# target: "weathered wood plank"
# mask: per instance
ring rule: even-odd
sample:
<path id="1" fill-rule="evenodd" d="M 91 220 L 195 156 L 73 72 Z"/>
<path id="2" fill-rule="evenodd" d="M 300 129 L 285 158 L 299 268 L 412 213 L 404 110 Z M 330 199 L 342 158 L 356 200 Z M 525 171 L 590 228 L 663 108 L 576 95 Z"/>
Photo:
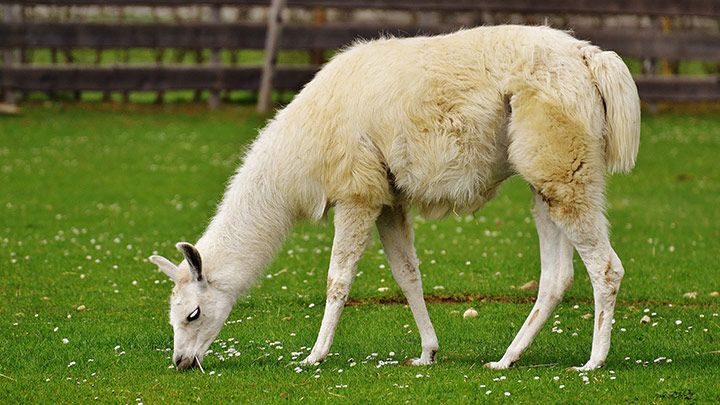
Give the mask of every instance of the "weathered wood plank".
<path id="1" fill-rule="evenodd" d="M 509 12 L 514 12 L 526 14 L 539 13 L 606 14 L 635 14 L 676 16 L 677 15 L 690 15 L 714 17 L 720 16 L 720 2 L 716 0 L 608 0 L 601 1 L 591 0 L 458 0 L 451 1 L 442 0 L 288 0 L 288 7 L 370 8 L 420 10 L 448 10 L 463 11 L 467 10 Z M 55 5 L 111 5 L 128 6 L 135 5 L 158 6 L 185 6 L 189 4 L 244 6 L 269 6 L 271 0 L 72 0 L 0 0 L 0 4 L 7 3 L 30 5 L 36 4 Z"/>
<path id="2" fill-rule="evenodd" d="M 0 25 L 0 48 L 27 47 L 70 48 L 161 48 L 168 47 L 194 49 L 200 48 L 247 49 L 264 49 L 266 29 L 263 25 L 243 24 L 113 24 L 9 23 Z M 586 39 L 605 49 L 613 50 L 623 56 L 672 60 L 720 60 L 720 34 L 707 34 L 687 32 L 675 32 L 663 33 L 640 29 L 580 29 L 574 31 L 577 38 Z M 461 27 L 451 25 L 437 26 L 327 24 L 322 26 L 305 26 L 293 25 L 285 26 L 278 46 L 282 49 L 336 49 L 348 44 L 359 38 L 370 39 L 386 34 L 398 36 L 410 36 L 418 34 L 434 34 L 451 32 Z"/>
<path id="3" fill-rule="evenodd" d="M 219 87 L 229 90 L 258 90 L 261 74 L 261 67 L 243 67 L 225 66 L 218 69 L 207 66 L 141 66 L 102 67 L 77 65 L 79 66 L 55 66 L 12 68 L 0 67 L 0 87 L 36 91 L 158 91 L 181 90 L 205 90 Z M 638 76 L 636 81 L 641 98 L 646 101 L 658 101 L 662 100 L 675 101 L 720 101 L 720 76 L 689 77 L 685 76 L 662 77 Z M 291 67 L 278 66 L 273 87 L 278 90 L 298 90 L 315 75 L 317 68 L 312 66 Z"/>
<path id="4" fill-rule="evenodd" d="M 637 77 L 635 79 L 641 99 L 645 101 L 720 101 L 720 76 L 714 75 L 715 76 L 692 77 L 684 76 L 662 77 L 653 76 Z"/>
<path id="5" fill-rule="evenodd" d="M 220 93 L 222 89 L 219 85 L 211 89 L 208 103 L 209 109 L 215 109 L 219 108 L 221 100 L 220 99 Z M 211 7 L 210 19 L 212 24 L 216 25 L 222 23 L 220 6 L 215 5 Z M 211 49 L 210 62 L 210 66 L 217 68 L 221 65 L 220 49 L 216 47 Z"/>
<path id="6" fill-rule="evenodd" d="M 7 105 L 13 105 L 15 102 L 15 95 L 12 89 L 5 86 L 0 85 L 0 89 L 2 92 L 2 101 Z M 3 25 L 8 25 L 13 23 L 14 17 L 14 5 L 2 5 L 3 17 Z M 3 66 L 12 67 L 15 63 L 14 49 L 4 49 L 2 52 L 2 60 Z"/>
<path id="7" fill-rule="evenodd" d="M 286 4 L 286 0 L 272 0 L 272 3 L 268 18 L 269 18 L 264 49 L 265 53 L 261 79 L 259 90 L 257 107 L 260 112 L 264 113 L 270 111 L 274 78 L 277 70 L 277 52 L 279 48 L 279 41 L 282 35 L 283 23 L 282 12 Z"/>
<path id="8" fill-rule="evenodd" d="M 63 66 L 26 66 L 22 68 L 0 67 L 0 87 L 36 91 L 160 91 L 183 90 L 207 90 L 217 88 L 228 90 L 258 90 L 261 74 L 261 67 L 209 66 L 181 66 L 175 65 L 127 66 L 100 67 L 89 65 L 65 65 Z M 298 90 L 315 75 L 318 67 L 308 66 L 295 67 L 279 66 L 273 88 L 280 90 Z"/>
<path id="9" fill-rule="evenodd" d="M 713 34 L 673 31 L 665 33 L 650 30 L 625 28 L 615 29 L 580 29 L 575 30 L 574 34 L 577 38 L 590 40 L 594 44 L 606 50 L 612 50 L 625 57 L 648 58 L 653 58 L 669 60 L 720 60 L 720 34 Z"/>
<path id="10" fill-rule="evenodd" d="M 266 26 L 259 24 L 211 24 L 207 23 L 169 24 L 69 23 L 39 23 L 5 24 L 0 25 L 0 47 L 42 47 L 65 48 L 134 48 L 138 47 L 151 48 L 173 47 L 182 48 L 230 48 L 263 49 Z"/>
<path id="11" fill-rule="evenodd" d="M 14 23 L 0 24 L 0 48 L 17 47 L 92 48 L 159 48 L 166 47 L 189 48 L 264 49 L 267 26 L 261 24 L 233 23 L 133 24 L 103 23 L 69 23 L 39 22 L 37 23 Z M 328 24 L 323 26 L 291 25 L 284 27 L 280 47 L 286 49 L 311 49 L 315 48 L 332 49 L 351 42 L 357 38 L 377 38 L 381 33 L 405 36 L 421 33 L 430 34 L 453 31 L 460 26 L 434 27 L 424 27 L 386 24 L 382 25 L 352 24 Z"/>

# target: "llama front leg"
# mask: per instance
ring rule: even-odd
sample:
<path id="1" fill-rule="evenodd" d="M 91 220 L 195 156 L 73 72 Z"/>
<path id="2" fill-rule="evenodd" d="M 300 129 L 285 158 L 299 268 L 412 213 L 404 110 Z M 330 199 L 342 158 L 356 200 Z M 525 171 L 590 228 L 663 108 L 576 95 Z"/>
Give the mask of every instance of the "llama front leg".
<path id="1" fill-rule="evenodd" d="M 405 295 L 416 322 L 421 339 L 422 352 L 420 358 L 410 360 L 405 364 L 422 365 L 434 363 L 436 353 L 438 349 L 438 341 L 425 304 L 422 288 L 417 256 L 413 244 L 414 234 L 411 216 L 407 206 L 389 207 L 385 206 L 382 211 L 377 221 L 378 232 L 395 279 Z"/>
<path id="2" fill-rule="evenodd" d="M 334 217 L 335 233 L 328 275 L 326 305 L 321 325 L 316 342 L 309 356 L 300 363 L 304 365 L 309 365 L 324 361 L 328 354 L 333 341 L 338 322 L 346 301 L 357 270 L 357 265 L 372 235 L 372 227 L 380 211 L 379 209 L 347 204 L 336 204 Z"/>
<path id="3" fill-rule="evenodd" d="M 504 369 L 513 365 L 530 345 L 554 309 L 561 300 L 564 293 L 571 285 L 573 281 L 573 269 L 572 262 L 573 246 L 563 232 L 551 219 L 547 205 L 538 194 L 534 192 L 533 198 L 535 206 L 533 212 L 539 237 L 541 261 L 541 272 L 538 295 L 535 304 L 520 330 L 500 360 L 496 362 L 486 363 L 485 367 L 497 369 Z"/>

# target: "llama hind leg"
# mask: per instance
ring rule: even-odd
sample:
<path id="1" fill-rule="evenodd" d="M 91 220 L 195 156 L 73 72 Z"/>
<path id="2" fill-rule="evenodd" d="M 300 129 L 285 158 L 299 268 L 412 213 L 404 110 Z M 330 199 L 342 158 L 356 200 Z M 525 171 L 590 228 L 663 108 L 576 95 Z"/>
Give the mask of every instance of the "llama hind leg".
<path id="1" fill-rule="evenodd" d="M 407 300 L 416 322 L 421 339 L 422 352 L 420 358 L 410 360 L 405 364 L 418 365 L 427 365 L 435 362 L 435 356 L 438 349 L 438 341 L 425 304 L 422 288 L 417 256 L 413 245 L 414 233 L 410 214 L 407 206 L 389 207 L 385 206 L 382 211 L 376 223 L 380 237 L 394 277 L 404 294 Z"/>
<path id="2" fill-rule="evenodd" d="M 380 210 L 361 206 L 338 204 L 335 208 L 334 222 L 335 226 L 335 233 L 328 275 L 326 305 L 321 325 L 316 342 L 309 356 L 300 363 L 304 365 L 310 365 L 325 360 L 332 344 L 341 313 L 347 300 L 357 269 L 357 265 L 371 237 L 373 225 Z"/>
<path id="3" fill-rule="evenodd" d="M 547 187 L 543 195 L 549 201 L 549 211 L 554 221 L 571 242 L 583 261 L 592 283 L 595 308 L 595 314 L 592 349 L 589 361 L 583 367 L 573 368 L 577 370 L 590 370 L 603 365 L 609 350 L 613 316 L 619 286 L 624 274 L 623 266 L 610 244 L 608 233 L 608 224 L 603 212 L 602 180 L 590 182 L 566 183 L 575 190 L 571 198 L 563 198 L 561 193 L 554 192 L 552 187 Z"/>
<path id="4" fill-rule="evenodd" d="M 538 194 L 547 205 L 551 218 L 578 252 L 587 268 L 593 286 L 595 305 L 595 319 L 591 359 L 580 369 L 589 369 L 599 367 L 604 363 L 609 348 L 612 319 L 618 288 L 624 272 L 622 265 L 610 246 L 606 220 L 603 214 L 606 164 L 604 139 L 601 135 L 604 127 L 603 111 L 600 97 L 591 88 L 586 92 L 591 98 L 583 98 L 549 101 L 532 92 L 519 93 L 513 96 L 512 104 L 513 110 L 510 127 L 512 141 L 508 151 L 509 160 L 520 174 L 536 189 Z M 578 110 L 583 105 L 588 108 Z"/>
<path id="5" fill-rule="evenodd" d="M 508 368 L 519 359 L 522 354 L 530 345 L 554 309 L 561 300 L 564 293 L 573 283 L 573 268 L 572 261 L 573 247 L 561 229 L 555 224 L 550 216 L 547 205 L 538 194 L 534 191 L 533 199 L 535 207 L 533 211 L 539 238 L 541 262 L 541 274 L 537 299 L 525 322 L 503 356 L 499 361 L 487 363 L 485 367 L 500 369 Z"/>
<path id="6" fill-rule="evenodd" d="M 624 269 L 620 260 L 610 245 L 606 230 L 595 237 L 580 236 L 574 240 L 574 244 L 586 267 L 593 287 L 595 310 L 592 347 L 590 359 L 582 367 L 572 367 L 573 370 L 591 370 L 603 366 L 609 351 L 614 310 L 619 287 L 624 274 Z M 604 218 L 601 219 L 604 225 Z"/>
<path id="7" fill-rule="evenodd" d="M 582 191 L 576 194 L 577 200 L 569 200 L 549 198 L 548 211 L 558 228 L 577 251 L 584 263 L 592 283 L 595 309 L 592 350 L 589 361 L 581 367 L 573 368 L 575 370 L 590 370 L 603 366 L 609 350 L 613 316 L 618 291 L 624 272 L 622 264 L 610 245 L 607 222 L 601 207 L 602 193 L 592 187 L 583 187 L 584 191 L 591 194 L 583 196 Z M 549 193 L 543 197 L 548 198 Z"/>

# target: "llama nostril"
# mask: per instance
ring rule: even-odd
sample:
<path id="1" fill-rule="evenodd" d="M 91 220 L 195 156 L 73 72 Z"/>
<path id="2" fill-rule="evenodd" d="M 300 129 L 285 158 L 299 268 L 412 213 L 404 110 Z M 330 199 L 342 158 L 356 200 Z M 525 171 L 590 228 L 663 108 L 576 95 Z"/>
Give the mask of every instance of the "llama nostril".
<path id="1" fill-rule="evenodd" d="M 175 366 L 180 366 L 178 365 L 182 362 L 183 358 L 182 356 L 179 356 L 175 358 L 174 361 Z"/>

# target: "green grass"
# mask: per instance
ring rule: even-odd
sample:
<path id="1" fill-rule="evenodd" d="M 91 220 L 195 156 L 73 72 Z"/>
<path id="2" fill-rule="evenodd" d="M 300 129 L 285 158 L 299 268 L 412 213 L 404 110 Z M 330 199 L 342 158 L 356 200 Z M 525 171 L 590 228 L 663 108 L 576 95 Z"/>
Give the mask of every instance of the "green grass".
<path id="1" fill-rule="evenodd" d="M 380 299 L 400 297 L 377 241 L 368 248 L 351 294 L 354 305 L 345 308 L 330 358 L 321 366 L 298 370 L 292 361 L 302 359 L 314 342 L 323 311 L 325 280 L 333 231 L 330 224 L 298 224 L 262 278 L 235 307 L 204 365 L 205 373 L 170 370 L 172 331 L 166 319 L 171 283 L 144 258 L 155 252 L 179 261 L 174 242 L 196 240 L 208 222 L 243 149 L 265 122 L 248 107 L 226 107 L 215 113 L 194 105 L 97 107 L 50 104 L 27 105 L 22 116 L 0 117 L 0 403 L 111 403 L 255 402 L 457 402 L 506 401 L 535 403 L 540 399 L 553 403 L 719 401 L 720 299 L 709 294 L 719 290 L 720 222 L 720 117 L 700 114 L 645 116 L 639 164 L 631 175 L 611 177 L 607 194 L 614 246 L 626 265 L 626 276 L 620 292 L 612 345 L 606 367 L 583 375 L 564 368 L 582 364 L 589 356 L 593 323 L 581 316 L 592 312 L 591 287 L 582 264 L 576 259 L 576 282 L 521 361 L 509 371 L 482 369 L 482 363 L 499 358 L 529 312 L 534 294 L 514 288 L 540 275 L 537 239 L 530 216 L 530 191 L 521 179 L 510 179 L 493 202 L 476 215 L 437 222 L 416 221 L 417 245 L 426 296 L 445 299 L 428 307 L 440 340 L 439 364 L 428 367 L 405 367 L 395 363 L 419 355 L 419 338 L 409 310 L 403 305 L 378 305 Z M 474 306 L 481 316 L 463 320 L 462 311 Z M 652 316 L 651 324 L 639 324 L 643 314 Z M 683 298 L 686 292 L 697 292 L 697 299 Z"/>

